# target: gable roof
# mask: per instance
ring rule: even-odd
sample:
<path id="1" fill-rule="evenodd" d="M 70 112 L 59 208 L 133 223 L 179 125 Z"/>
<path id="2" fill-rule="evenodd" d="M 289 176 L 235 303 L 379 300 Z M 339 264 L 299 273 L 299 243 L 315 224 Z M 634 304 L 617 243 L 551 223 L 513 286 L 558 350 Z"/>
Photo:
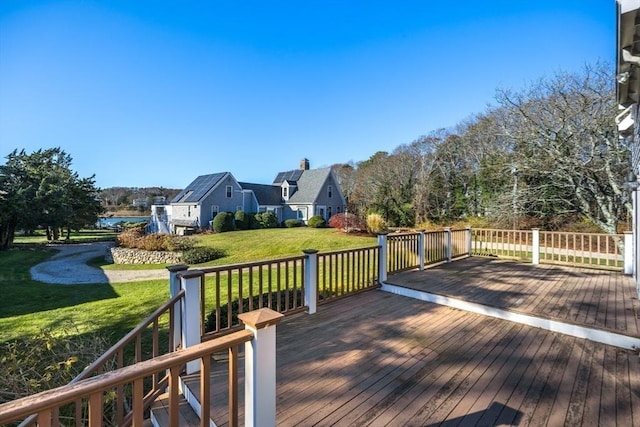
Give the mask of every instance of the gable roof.
<path id="1" fill-rule="evenodd" d="M 218 173 L 198 176 L 195 180 L 179 193 L 171 200 L 171 203 L 193 203 L 198 202 L 205 196 L 218 184 L 227 173 L 228 172 Z"/>
<path id="2" fill-rule="evenodd" d="M 331 172 L 331 168 L 323 168 L 325 169 L 300 170 L 301 174 L 297 181 L 298 189 L 289 199 L 288 203 L 314 203 Z"/>
<path id="3" fill-rule="evenodd" d="M 240 182 L 239 185 L 244 189 L 253 191 L 259 205 L 265 206 L 269 206 L 282 205 L 281 191 L 280 187 L 273 185 L 256 184 L 250 183 Z"/>

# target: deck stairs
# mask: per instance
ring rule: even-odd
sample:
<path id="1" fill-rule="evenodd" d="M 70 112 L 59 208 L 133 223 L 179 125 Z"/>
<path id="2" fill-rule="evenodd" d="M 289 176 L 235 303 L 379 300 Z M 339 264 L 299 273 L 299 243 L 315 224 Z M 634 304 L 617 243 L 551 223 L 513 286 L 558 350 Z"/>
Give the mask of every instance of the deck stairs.
<path id="1" fill-rule="evenodd" d="M 220 425 L 228 423 L 227 410 L 227 396 L 228 384 L 225 379 L 228 374 L 228 358 L 226 353 L 217 353 L 212 356 L 211 363 L 210 391 L 212 398 L 223 399 L 219 405 L 211 403 L 211 417 L 209 427 L 217 427 L 216 420 Z M 200 426 L 201 401 L 200 396 L 200 373 L 190 375 L 183 374 L 180 378 L 179 389 L 181 393 L 179 407 L 179 427 Z M 147 421 L 148 427 L 169 427 L 169 399 L 168 393 L 160 396 L 153 404 L 150 410 L 150 417 Z M 239 401 L 239 418 L 243 421 L 242 405 L 244 398 L 243 394 L 242 379 L 244 375 L 244 351 L 240 350 L 238 371 L 240 392 L 238 397 Z M 224 393 L 216 393 L 224 389 Z M 220 412 L 214 412 L 215 407 Z"/>
<path id="2" fill-rule="evenodd" d="M 185 381 L 181 376 L 180 383 L 180 389 L 182 392 L 179 403 L 179 412 L 178 427 L 196 427 L 200 426 L 200 405 L 198 393 L 194 392 L 194 388 L 199 388 L 199 382 L 191 380 Z M 149 418 L 145 424 L 150 427 L 170 427 L 169 412 L 169 399 L 168 392 L 158 397 L 151 407 L 150 411 Z M 210 427 L 216 427 L 214 421 L 210 420 Z"/>

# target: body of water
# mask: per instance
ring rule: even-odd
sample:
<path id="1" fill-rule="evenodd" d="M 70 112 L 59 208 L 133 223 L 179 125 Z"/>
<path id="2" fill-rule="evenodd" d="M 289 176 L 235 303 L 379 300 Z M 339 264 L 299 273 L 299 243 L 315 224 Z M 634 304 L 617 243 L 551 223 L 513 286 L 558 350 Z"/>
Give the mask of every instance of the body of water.
<path id="1" fill-rule="evenodd" d="M 100 228 L 110 228 L 121 222 L 149 222 L 149 216 L 141 216 L 137 217 L 100 217 L 96 225 Z"/>

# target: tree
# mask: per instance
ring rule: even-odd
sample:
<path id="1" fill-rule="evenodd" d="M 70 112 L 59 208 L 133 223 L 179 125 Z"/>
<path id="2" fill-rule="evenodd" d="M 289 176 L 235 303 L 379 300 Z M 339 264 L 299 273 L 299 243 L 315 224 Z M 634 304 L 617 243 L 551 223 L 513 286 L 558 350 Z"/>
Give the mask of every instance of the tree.
<path id="1" fill-rule="evenodd" d="M 514 160 L 518 181 L 523 187 L 517 194 L 526 208 L 525 215 L 540 217 L 547 222 L 559 216 L 580 214 L 585 216 L 607 233 L 616 233 L 617 223 L 625 218 L 625 210 L 632 209 L 623 189 L 625 178 L 629 170 L 628 148 L 624 140 L 618 137 L 613 119 L 616 114 L 616 107 L 612 68 L 603 63 L 586 67 L 582 73 L 559 73 L 552 78 L 540 80 L 521 92 L 504 90 L 498 91 L 498 98 L 503 116 L 501 131 L 503 135 L 513 141 L 516 153 Z"/>
<path id="2" fill-rule="evenodd" d="M 51 232 L 50 238 L 59 238 L 59 229 L 66 228 L 68 237 L 70 230 L 95 223 L 102 209 L 97 199 L 98 190 L 95 186 L 94 177 L 80 179 L 70 168 L 72 158 L 60 148 L 38 150 L 28 155 L 24 150 L 19 152 L 15 150 L 6 157 L 6 163 L 0 166 L 0 191 L 3 196 L 3 202 L 0 206 L 0 250 L 5 250 L 11 247 L 17 229 L 22 229 L 29 232 L 39 227 L 44 227 Z"/>

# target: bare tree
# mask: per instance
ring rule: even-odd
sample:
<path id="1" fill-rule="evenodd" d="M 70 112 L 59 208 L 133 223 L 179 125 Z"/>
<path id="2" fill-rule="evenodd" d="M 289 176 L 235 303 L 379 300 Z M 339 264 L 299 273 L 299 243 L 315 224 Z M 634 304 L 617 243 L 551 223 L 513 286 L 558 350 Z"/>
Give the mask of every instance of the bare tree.
<path id="1" fill-rule="evenodd" d="M 618 223 L 624 216 L 625 209 L 630 209 L 628 198 L 624 194 L 623 183 L 628 170 L 628 148 L 618 136 L 612 119 L 616 113 L 612 68 L 603 64 L 597 64 L 593 67 L 587 66 L 582 73 L 559 73 L 550 79 L 542 79 L 520 93 L 501 89 L 496 97 L 502 108 L 501 113 L 504 119 L 501 126 L 501 134 L 513 141 L 517 155 L 515 159 L 519 181 L 524 188 L 518 193 L 529 215 L 551 218 L 558 215 L 577 214 L 583 215 L 608 233 L 615 233 Z"/>

